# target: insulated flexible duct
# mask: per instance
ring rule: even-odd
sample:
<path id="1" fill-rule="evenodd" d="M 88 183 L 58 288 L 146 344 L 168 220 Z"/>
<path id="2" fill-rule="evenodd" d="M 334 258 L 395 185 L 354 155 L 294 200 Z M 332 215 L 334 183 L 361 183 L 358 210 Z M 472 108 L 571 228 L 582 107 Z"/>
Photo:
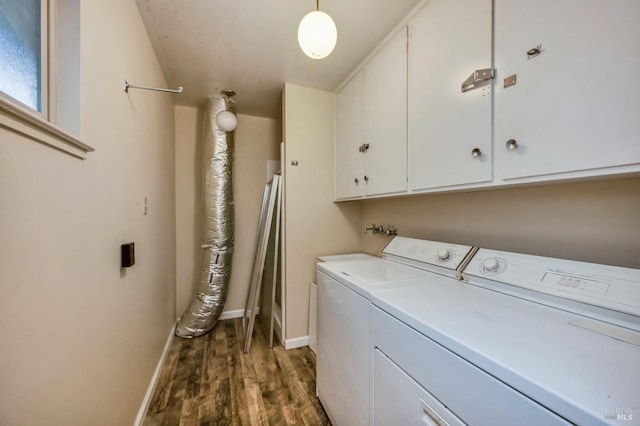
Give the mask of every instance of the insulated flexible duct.
<path id="1" fill-rule="evenodd" d="M 234 154 L 234 134 L 220 129 L 216 121 L 217 113 L 226 110 L 234 112 L 233 92 L 223 92 L 223 95 L 210 96 L 204 117 L 202 157 L 203 177 L 202 202 L 204 223 L 200 259 L 200 273 L 196 291 L 187 310 L 179 320 L 176 330 L 176 335 L 185 338 L 199 337 L 213 329 L 223 309 L 227 296 L 231 270 L 232 257 L 234 249 L 234 208 L 232 186 L 233 158 Z"/>

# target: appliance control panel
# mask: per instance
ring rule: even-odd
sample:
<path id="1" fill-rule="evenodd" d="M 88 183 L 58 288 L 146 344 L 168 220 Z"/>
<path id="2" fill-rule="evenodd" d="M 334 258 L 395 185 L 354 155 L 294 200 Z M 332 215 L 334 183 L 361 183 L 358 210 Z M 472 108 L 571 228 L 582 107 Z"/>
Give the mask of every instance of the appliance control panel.
<path id="1" fill-rule="evenodd" d="M 440 266 L 451 270 L 455 270 L 472 248 L 471 246 L 458 245 L 454 244 L 395 236 L 383 250 L 383 254 L 387 256 L 392 256 L 410 261 L 417 266 L 421 263 Z"/>
<path id="2" fill-rule="evenodd" d="M 474 277 L 498 282 L 534 291 L 610 309 L 640 317 L 640 270 L 522 254 L 480 249 L 462 272 L 472 282 Z"/>

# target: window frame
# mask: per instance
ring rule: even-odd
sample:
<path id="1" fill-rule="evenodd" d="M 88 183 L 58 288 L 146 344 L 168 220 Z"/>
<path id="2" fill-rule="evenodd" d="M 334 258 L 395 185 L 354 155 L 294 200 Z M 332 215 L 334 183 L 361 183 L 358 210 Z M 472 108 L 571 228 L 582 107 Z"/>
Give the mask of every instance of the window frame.
<path id="1" fill-rule="evenodd" d="M 41 113 L 44 119 L 53 123 L 49 114 L 50 84 L 49 78 L 50 58 L 50 31 L 54 31 L 55 27 L 53 26 L 50 11 L 50 2 L 56 0 L 40 0 L 40 57 L 40 103 Z"/>
<path id="2" fill-rule="evenodd" d="M 0 132 L 8 130 L 56 149 L 81 159 L 85 159 L 88 152 L 93 152 L 94 148 L 84 142 L 78 137 L 57 126 L 56 84 L 57 70 L 55 45 L 57 0 L 40 0 L 41 7 L 40 20 L 40 111 L 34 109 L 5 93 L 0 90 Z"/>

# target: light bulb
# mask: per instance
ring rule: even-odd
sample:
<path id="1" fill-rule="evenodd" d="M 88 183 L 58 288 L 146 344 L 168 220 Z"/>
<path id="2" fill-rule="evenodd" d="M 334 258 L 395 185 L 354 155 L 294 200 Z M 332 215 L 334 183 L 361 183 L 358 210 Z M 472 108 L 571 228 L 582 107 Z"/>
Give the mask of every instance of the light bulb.
<path id="1" fill-rule="evenodd" d="M 298 30 L 298 41 L 301 48 L 306 55 L 314 59 L 321 59 L 327 57 L 333 50 L 336 44 L 337 38 L 337 30 L 335 24 L 330 16 L 324 12 L 317 10 L 311 12 L 304 16 L 299 25 Z"/>
<path id="2" fill-rule="evenodd" d="M 237 117 L 230 111 L 225 110 L 220 112 L 216 115 L 216 122 L 218 126 L 222 131 L 230 132 L 236 129 L 237 123 Z"/>

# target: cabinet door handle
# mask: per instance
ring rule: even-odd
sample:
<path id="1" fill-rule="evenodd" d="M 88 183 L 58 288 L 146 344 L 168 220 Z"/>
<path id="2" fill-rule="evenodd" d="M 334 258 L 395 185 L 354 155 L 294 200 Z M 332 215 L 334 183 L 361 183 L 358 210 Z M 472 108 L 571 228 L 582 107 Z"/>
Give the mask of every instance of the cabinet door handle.
<path id="1" fill-rule="evenodd" d="M 517 146 L 517 142 L 515 139 L 511 139 L 507 141 L 505 145 L 507 149 L 511 151 L 516 150 Z"/>
<path id="2" fill-rule="evenodd" d="M 494 78 L 494 68 L 489 68 L 487 69 L 482 69 L 476 70 L 462 83 L 461 88 L 463 93 L 473 89 L 480 83 Z"/>
<path id="3" fill-rule="evenodd" d="M 474 148 L 471 153 L 472 157 L 475 159 L 480 158 L 482 154 L 481 150 L 478 148 Z"/>
<path id="4" fill-rule="evenodd" d="M 368 179 L 369 180 L 368 176 L 364 176 L 364 179 L 365 183 L 368 183 Z"/>
<path id="5" fill-rule="evenodd" d="M 359 179 L 356 177 L 354 180 L 354 181 L 356 185 L 359 184 Z"/>

